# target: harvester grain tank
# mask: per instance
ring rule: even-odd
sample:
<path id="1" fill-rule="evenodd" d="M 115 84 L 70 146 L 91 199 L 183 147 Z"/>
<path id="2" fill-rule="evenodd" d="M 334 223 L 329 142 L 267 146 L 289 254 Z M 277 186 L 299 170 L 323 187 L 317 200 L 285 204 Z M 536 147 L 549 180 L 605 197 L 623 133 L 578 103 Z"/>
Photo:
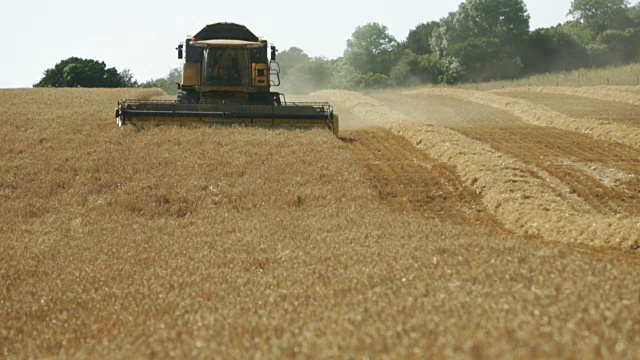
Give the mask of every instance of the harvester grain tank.
<path id="1" fill-rule="evenodd" d="M 271 91 L 271 87 L 280 85 L 280 69 L 276 59 L 277 48 L 257 36 L 244 26 L 231 23 L 217 23 L 206 26 L 193 36 L 187 37 L 185 41 L 178 46 L 178 58 L 183 60 L 182 84 L 178 84 L 177 100 L 173 101 L 135 100 L 119 100 L 116 112 L 117 125 L 133 124 L 137 126 L 152 125 L 187 125 L 196 124 L 299 128 L 328 128 L 338 135 L 339 127 L 338 117 L 329 103 L 311 103 L 287 102 L 283 94 Z"/>

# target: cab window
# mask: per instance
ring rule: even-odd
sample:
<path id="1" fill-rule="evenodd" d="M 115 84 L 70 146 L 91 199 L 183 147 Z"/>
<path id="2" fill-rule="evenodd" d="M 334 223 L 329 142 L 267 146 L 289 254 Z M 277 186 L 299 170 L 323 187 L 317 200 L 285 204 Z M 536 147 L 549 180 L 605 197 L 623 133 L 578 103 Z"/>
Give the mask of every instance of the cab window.
<path id="1" fill-rule="evenodd" d="M 247 49 L 221 48 L 210 48 L 204 50 L 205 62 L 205 68 L 203 72 L 205 77 L 204 81 L 205 85 L 212 86 L 249 86 L 249 68 L 248 53 Z"/>

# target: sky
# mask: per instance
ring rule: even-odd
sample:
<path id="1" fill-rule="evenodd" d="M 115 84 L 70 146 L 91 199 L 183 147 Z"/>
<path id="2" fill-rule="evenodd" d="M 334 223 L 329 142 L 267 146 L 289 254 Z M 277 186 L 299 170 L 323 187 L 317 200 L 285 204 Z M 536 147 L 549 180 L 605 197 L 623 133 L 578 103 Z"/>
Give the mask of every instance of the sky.
<path id="1" fill-rule="evenodd" d="M 0 23 L 0 39 L 3 46 L 0 74 L 0 88 L 30 87 L 41 79 L 44 71 L 62 60 L 73 56 L 104 61 L 108 67 L 115 67 L 119 70 L 130 69 L 135 78 L 140 82 L 165 76 L 172 68 L 180 65 L 175 47 L 189 35 L 194 34 L 207 24 L 219 22 L 235 22 L 245 25 L 257 35 L 266 38 L 282 51 L 296 45 L 310 55 L 336 58 L 342 55 L 347 40 L 358 26 L 371 22 L 378 22 L 388 27 L 390 33 L 398 40 L 404 40 L 410 30 L 420 23 L 437 20 L 456 10 L 462 0 L 420 1 L 395 0 L 356 2 L 325 0 L 311 4 L 303 1 L 283 0 L 269 2 L 251 0 L 222 2 L 218 0 L 189 2 L 160 0 L 151 1 L 113 0 L 101 3 L 83 0 L 35 1 L 5 1 Z M 553 26 L 565 21 L 572 0 L 525 0 L 531 19 L 531 29 Z"/>

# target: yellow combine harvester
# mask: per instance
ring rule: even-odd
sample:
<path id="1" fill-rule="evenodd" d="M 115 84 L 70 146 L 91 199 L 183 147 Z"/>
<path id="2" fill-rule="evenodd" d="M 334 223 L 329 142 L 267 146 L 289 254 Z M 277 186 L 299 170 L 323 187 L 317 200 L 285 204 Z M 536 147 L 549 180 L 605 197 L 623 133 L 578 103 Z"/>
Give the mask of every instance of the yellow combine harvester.
<path id="1" fill-rule="evenodd" d="M 287 103 L 283 94 L 271 91 L 271 87 L 280 85 L 279 74 L 280 70 L 276 60 L 276 48 L 272 44 L 270 58 L 268 52 L 269 45 L 266 40 L 259 38 L 244 26 L 231 23 L 219 23 L 206 26 L 194 36 L 189 38 L 178 46 L 178 58 L 184 60 L 182 80 L 182 84 L 178 84 L 177 101 L 129 100 L 119 100 L 116 114 L 118 127 L 129 123 L 140 127 L 147 124 L 158 125 L 172 124 L 183 125 L 197 124 L 305 128 L 321 127 L 331 129 L 337 137 L 339 129 L 338 117 L 328 103 Z"/>

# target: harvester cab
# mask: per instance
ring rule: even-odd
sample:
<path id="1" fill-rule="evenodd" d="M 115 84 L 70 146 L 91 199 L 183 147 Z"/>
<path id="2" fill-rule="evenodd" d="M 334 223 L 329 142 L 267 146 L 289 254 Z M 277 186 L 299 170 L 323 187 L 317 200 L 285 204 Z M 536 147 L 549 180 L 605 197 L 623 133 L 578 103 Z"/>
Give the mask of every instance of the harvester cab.
<path id="1" fill-rule="evenodd" d="M 118 125 L 133 124 L 139 126 L 173 124 L 183 125 L 196 124 L 305 128 L 323 127 L 332 130 L 337 137 L 339 129 L 338 118 L 329 103 L 289 103 L 281 93 L 271 91 L 271 87 L 280 85 L 280 69 L 276 59 L 277 48 L 263 39 L 259 38 L 244 26 L 231 23 L 218 23 L 206 26 L 193 36 L 188 37 L 177 46 L 178 58 L 183 60 L 182 82 L 178 86 L 177 101 L 129 100 L 119 100 L 116 116 Z"/>

